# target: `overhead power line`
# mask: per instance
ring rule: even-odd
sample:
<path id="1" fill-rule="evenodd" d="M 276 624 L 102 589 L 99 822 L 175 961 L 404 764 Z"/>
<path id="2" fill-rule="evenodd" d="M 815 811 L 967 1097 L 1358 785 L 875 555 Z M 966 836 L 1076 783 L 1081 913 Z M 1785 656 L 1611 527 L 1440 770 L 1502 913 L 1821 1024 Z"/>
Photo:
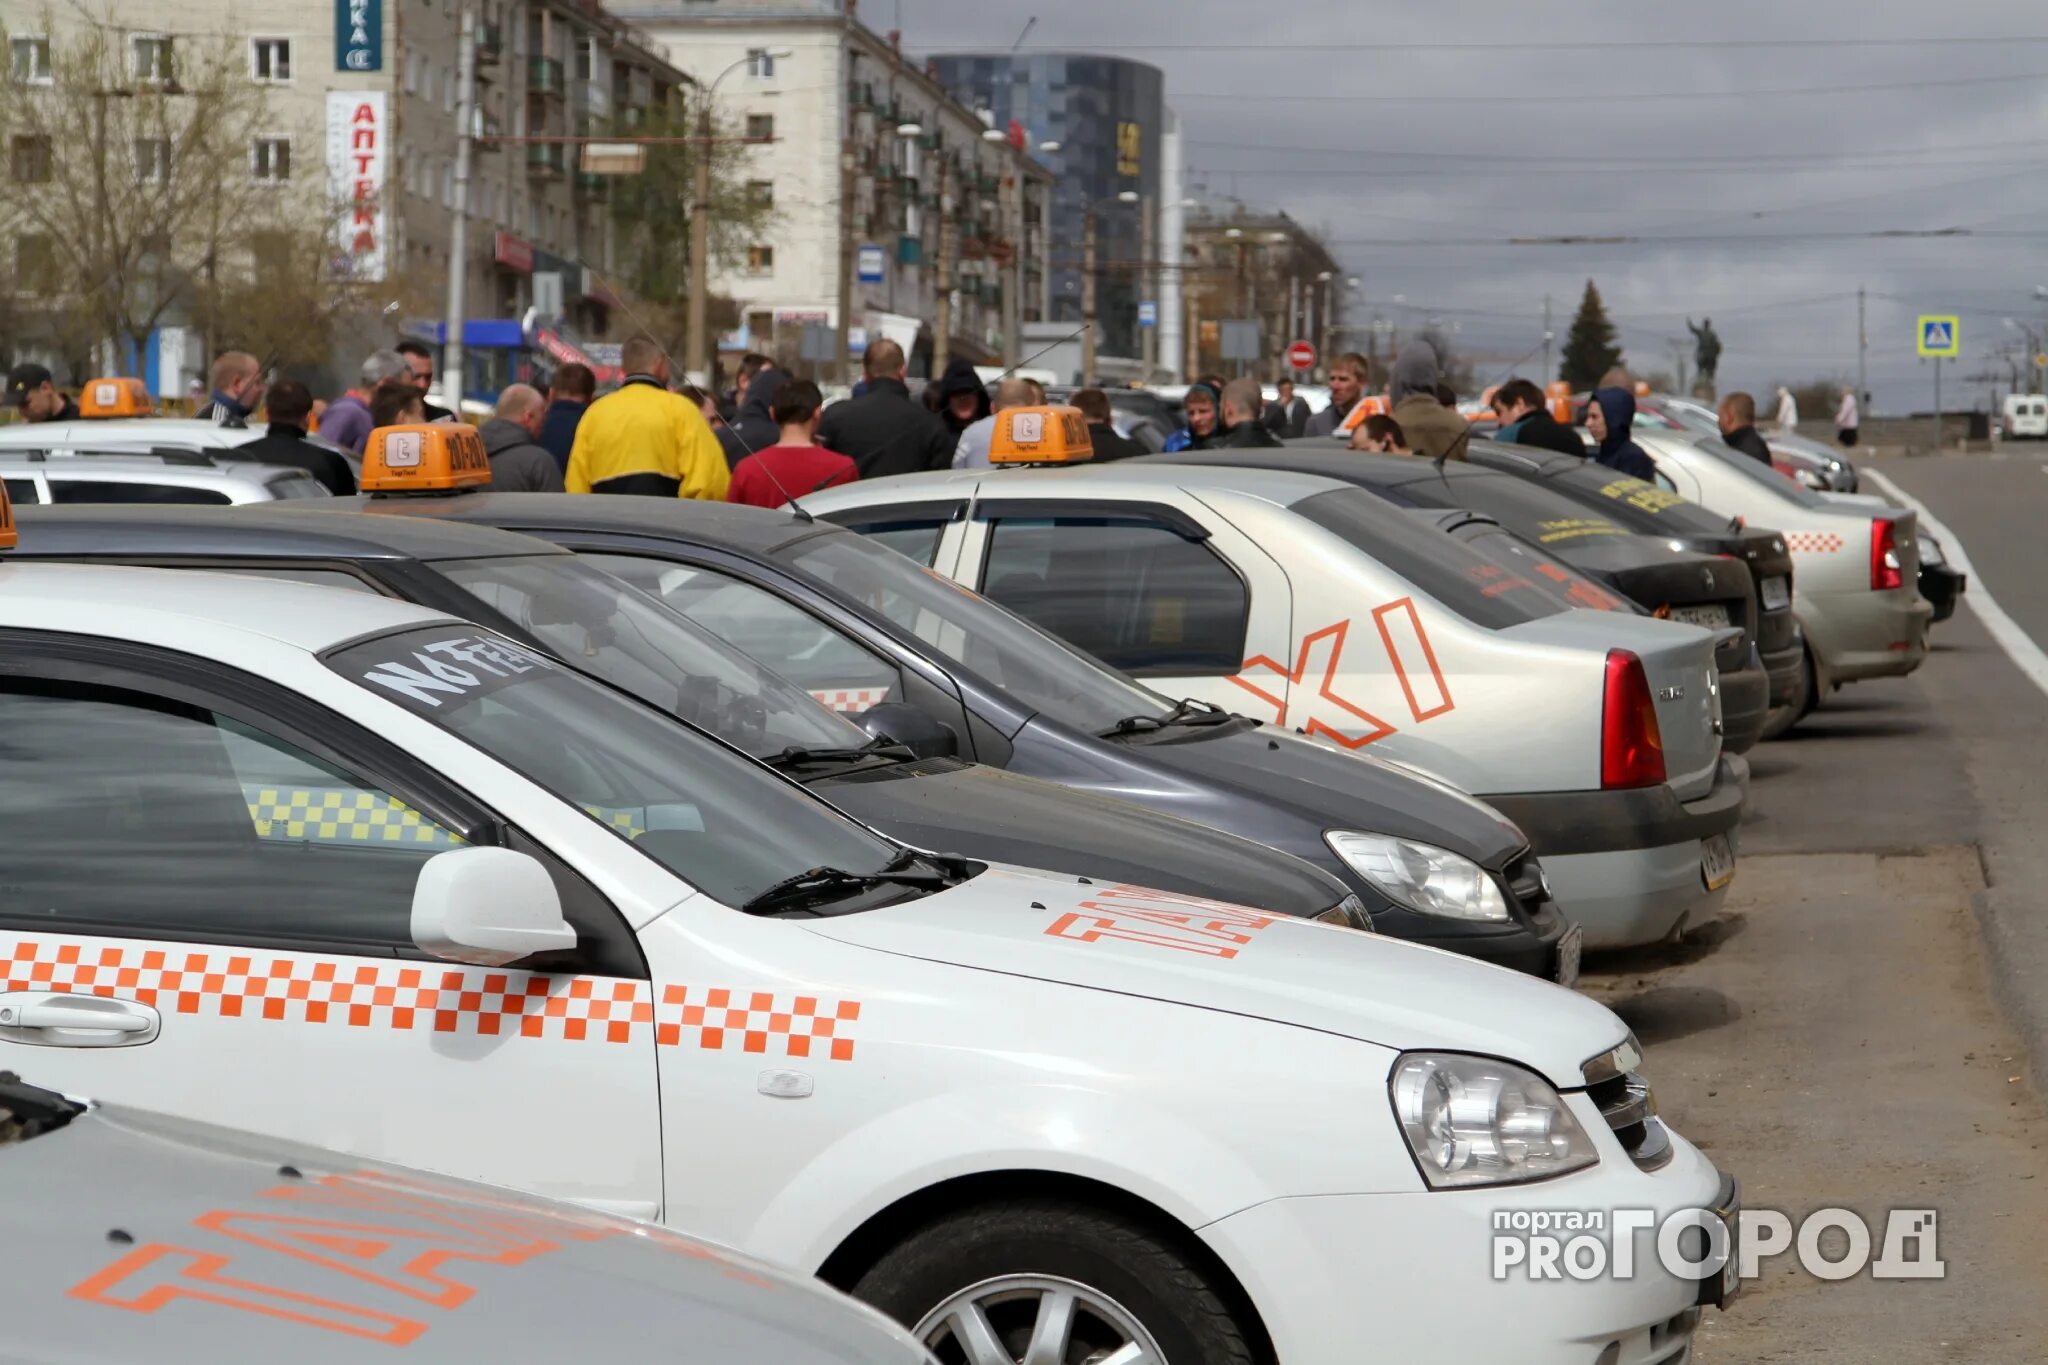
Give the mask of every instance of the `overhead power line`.
<path id="1" fill-rule="evenodd" d="M 1427 162 L 1499 162 L 1513 165 L 1606 166 L 1659 166 L 1670 165 L 1747 167 L 1805 162 L 1836 162 L 1844 159 L 1979 154 L 2013 150 L 2048 148 L 2048 138 L 1891 148 L 1844 148 L 1836 151 L 1731 153 L 1699 153 L 1694 151 L 1592 155 L 1503 152 L 1428 151 L 1231 141 L 1192 137 L 1185 140 L 1185 146 L 1273 154 L 1329 155 L 1355 161 L 1362 159 L 1417 160 Z"/>
<path id="2" fill-rule="evenodd" d="M 1898 48 L 1915 49 L 1933 46 L 1971 46 L 1994 47 L 2048 43 L 2048 35 L 1946 35 L 1925 37 L 1873 38 L 1860 37 L 1788 39 L 1773 36 L 1750 39 L 1681 39 L 1481 41 L 1459 42 L 1421 41 L 1325 41 L 1163 42 L 1135 39 L 1110 43 L 1041 43 L 1016 46 L 978 41 L 931 41 L 908 45 L 922 53 L 996 51 L 1120 54 L 1126 52 L 1283 52 L 1298 57 L 1307 52 L 1388 53 L 1431 52 L 1508 52 L 1606 50 L 1735 50 L 1768 53 L 1788 49 Z"/>
<path id="3" fill-rule="evenodd" d="M 1192 101 L 1228 101 L 1234 104 L 1257 103 L 1457 103 L 1463 105 L 1502 103 L 1569 103 L 1622 102 L 1635 103 L 1899 92 L 1918 89 L 1969 87 L 2048 80 L 2048 73 L 2011 73 L 1906 81 L 1892 81 L 1830 86 L 1757 87 L 1723 90 L 1586 91 L 1526 93 L 1467 93 L 1447 92 L 1344 94 L 1199 91 L 1177 93 L 1172 99 L 1176 105 Z"/>

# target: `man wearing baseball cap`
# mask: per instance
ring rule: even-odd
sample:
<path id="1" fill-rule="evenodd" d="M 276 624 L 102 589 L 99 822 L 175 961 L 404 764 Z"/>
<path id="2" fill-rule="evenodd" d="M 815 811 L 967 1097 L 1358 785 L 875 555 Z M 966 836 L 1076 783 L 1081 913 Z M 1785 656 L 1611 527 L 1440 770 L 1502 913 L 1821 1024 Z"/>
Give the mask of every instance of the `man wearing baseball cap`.
<path id="1" fill-rule="evenodd" d="M 14 367 L 8 374 L 3 401 L 8 406 L 20 408 L 29 423 L 76 420 L 81 416 L 77 404 L 55 387 L 50 370 L 40 364 L 24 363 Z"/>

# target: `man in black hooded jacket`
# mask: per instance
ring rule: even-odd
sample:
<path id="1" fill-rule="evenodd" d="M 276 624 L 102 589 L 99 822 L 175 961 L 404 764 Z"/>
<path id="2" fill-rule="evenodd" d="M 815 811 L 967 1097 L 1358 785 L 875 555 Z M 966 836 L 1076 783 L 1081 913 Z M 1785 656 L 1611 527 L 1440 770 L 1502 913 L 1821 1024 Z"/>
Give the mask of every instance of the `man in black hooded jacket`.
<path id="1" fill-rule="evenodd" d="M 746 385 L 735 417 L 732 422 L 717 430 L 716 434 L 730 467 L 737 468 L 740 461 L 756 451 L 773 446 L 780 440 L 780 429 L 771 412 L 773 392 L 790 377 L 776 369 L 772 363 L 765 363 L 753 373 Z"/>
<path id="2" fill-rule="evenodd" d="M 960 357 L 949 362 L 938 384 L 937 413 L 955 439 L 968 427 L 990 415 L 993 409 L 991 398 L 971 362 Z"/>

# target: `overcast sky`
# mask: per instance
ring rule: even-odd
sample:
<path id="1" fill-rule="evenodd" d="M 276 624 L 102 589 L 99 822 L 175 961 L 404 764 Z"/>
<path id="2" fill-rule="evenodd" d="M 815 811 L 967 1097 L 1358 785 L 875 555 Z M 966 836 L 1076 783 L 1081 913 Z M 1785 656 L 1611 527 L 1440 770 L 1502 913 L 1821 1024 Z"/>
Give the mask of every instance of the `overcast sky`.
<path id="1" fill-rule="evenodd" d="M 1863 0 L 1598 0 L 1541 7 L 1498 0 L 1442 0 L 1429 7 L 1318 0 L 1247 6 L 1236 0 L 1026 0 L 1016 6 L 900 0 L 906 49 L 1008 48 L 1035 13 L 1026 48 L 1102 50 L 1159 65 L 1187 135 L 1190 176 L 1213 199 L 1284 209 L 1323 234 L 1363 287 L 1364 306 L 1413 327 L 1434 313 L 1495 373 L 1540 347 L 1542 299 L 1551 294 L 1560 342 L 1588 277 L 1597 280 L 1636 371 L 1673 370 L 1674 338 L 1692 358 L 1685 319 L 1711 315 L 1724 343 L 1721 390 L 1856 373 L 1856 289 L 1868 287 L 1869 377 L 1880 411 L 1930 407 L 1932 374 L 1912 349 L 1916 314 L 1962 313 L 1965 361 L 1944 371 L 1944 403 L 1983 399 L 1987 386 L 1963 378 L 2006 365 L 1990 356 L 2021 340 L 2005 318 L 2043 330 L 2048 308 L 2032 291 L 2048 282 L 2048 16 L 2007 0 L 1890 7 Z M 1508 246 L 1501 239 L 1577 234 L 1694 238 L 1676 242 Z M 1978 235 L 1933 240 L 1859 238 L 1849 234 L 1956 228 Z M 862 18 L 878 29 L 895 26 L 899 0 L 863 0 Z"/>

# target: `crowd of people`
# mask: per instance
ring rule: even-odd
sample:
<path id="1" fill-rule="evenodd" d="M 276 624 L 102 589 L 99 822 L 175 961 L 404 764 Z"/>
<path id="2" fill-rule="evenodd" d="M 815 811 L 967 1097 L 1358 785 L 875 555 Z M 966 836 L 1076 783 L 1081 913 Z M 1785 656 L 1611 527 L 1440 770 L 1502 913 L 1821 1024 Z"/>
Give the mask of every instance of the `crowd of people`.
<path id="1" fill-rule="evenodd" d="M 820 388 L 764 354 L 744 356 L 727 400 L 676 379 L 667 352 L 643 336 L 621 346 L 622 383 L 602 397 L 591 367 L 569 362 L 556 368 L 544 389 L 522 382 L 506 387 L 479 428 L 496 490 L 674 496 L 778 507 L 805 494 L 853 480 L 933 469 L 988 467 L 999 413 L 1048 401 L 1044 387 L 1024 376 L 1004 376 L 991 389 L 967 360 L 955 360 L 913 397 L 903 347 L 885 338 L 868 346 L 852 396 L 826 407 Z M 1374 362 L 1357 352 L 1336 356 L 1328 369 L 1330 402 L 1318 412 L 1284 379 L 1270 403 L 1255 380 L 1206 375 L 1186 388 L 1183 427 L 1166 439 L 1165 450 L 1260 448 L 1298 437 L 1348 437 L 1353 450 L 1461 461 L 1473 434 L 1430 344 L 1415 340 L 1394 357 L 1379 394 L 1371 394 Z M 356 492 L 353 466 L 376 427 L 461 420 L 431 401 L 436 361 L 432 348 L 407 340 L 363 359 L 353 386 L 326 404 L 295 379 L 269 379 L 253 354 L 230 350 L 214 360 L 203 393 L 195 383 L 195 413 L 228 428 L 264 421 L 264 435 L 218 455 L 302 468 L 338 496 Z M 1631 436 L 1637 408 L 1631 380 L 1617 371 L 1593 391 L 1582 416 L 1594 450 L 1552 412 L 1542 389 L 1526 378 L 1511 378 L 1481 396 L 1497 423 L 1494 440 L 1578 455 L 1640 478 L 1654 478 L 1655 466 Z M 73 420 L 80 410 L 42 365 L 22 364 L 10 371 L 3 400 L 29 422 Z M 1144 446 L 1117 431 L 1109 395 L 1086 387 L 1066 398 L 1088 421 L 1097 462 L 1144 454 Z M 1732 392 L 1719 403 L 1720 430 L 1729 446 L 1770 464 L 1753 396 Z M 1836 424 L 1851 444 L 1858 419 L 1853 392 L 1846 391 Z M 1798 422 L 1791 394 L 1778 391 L 1781 429 Z"/>

